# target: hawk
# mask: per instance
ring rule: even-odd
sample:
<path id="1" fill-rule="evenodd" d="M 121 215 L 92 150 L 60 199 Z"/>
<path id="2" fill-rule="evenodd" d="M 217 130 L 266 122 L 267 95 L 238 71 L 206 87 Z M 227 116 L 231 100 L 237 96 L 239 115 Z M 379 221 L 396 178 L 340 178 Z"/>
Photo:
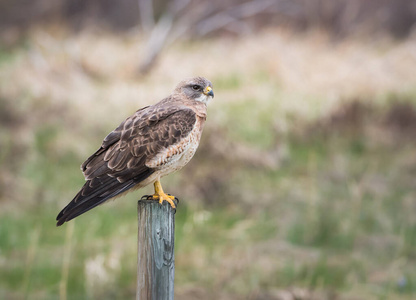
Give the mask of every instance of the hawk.
<path id="1" fill-rule="evenodd" d="M 175 209 L 174 197 L 165 193 L 160 182 L 160 178 L 182 168 L 190 161 L 197 149 L 206 118 L 207 112 L 207 104 L 214 96 L 211 82 L 203 77 L 196 77 L 179 83 L 171 95 L 165 98 L 156 104 L 142 108 L 137 111 L 123 122 L 113 131 L 106 136 L 99 149 L 80 166 L 86 181 L 76 197 L 57 215 L 57 227 L 86 212 L 100 204 L 133 189 L 138 189 L 153 183 L 155 192 L 150 198 L 161 202 L 166 201 Z"/>

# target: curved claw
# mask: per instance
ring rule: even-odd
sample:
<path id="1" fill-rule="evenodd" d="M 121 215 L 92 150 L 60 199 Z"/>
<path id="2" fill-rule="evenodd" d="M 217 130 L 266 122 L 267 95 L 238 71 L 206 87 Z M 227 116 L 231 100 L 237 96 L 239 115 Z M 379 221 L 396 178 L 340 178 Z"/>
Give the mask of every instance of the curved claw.
<path id="1" fill-rule="evenodd" d="M 164 193 L 163 189 L 159 180 L 156 180 L 154 183 L 155 193 L 151 197 L 152 200 L 158 200 L 161 205 L 164 202 L 162 201 L 167 201 L 171 206 L 174 210 L 176 207 L 176 206 L 174 202 L 175 198 L 174 196 Z"/>
<path id="2" fill-rule="evenodd" d="M 176 207 L 176 206 L 173 200 L 175 200 L 175 197 L 164 193 L 158 193 L 160 194 L 156 194 L 152 195 L 152 200 L 158 200 L 160 204 L 163 204 L 163 201 L 167 201 L 171 206 L 171 207 L 175 209 Z"/>

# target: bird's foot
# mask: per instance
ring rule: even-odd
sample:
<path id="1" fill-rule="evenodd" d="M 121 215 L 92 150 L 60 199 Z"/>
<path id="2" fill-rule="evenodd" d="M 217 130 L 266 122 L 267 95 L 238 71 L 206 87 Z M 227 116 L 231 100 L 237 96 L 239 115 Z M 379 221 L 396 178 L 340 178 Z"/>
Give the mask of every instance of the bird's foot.
<path id="1" fill-rule="evenodd" d="M 167 201 L 171 206 L 173 209 L 177 209 L 176 208 L 175 200 L 177 204 L 178 202 L 179 204 L 179 199 L 174 196 L 170 195 L 171 194 L 162 193 L 156 194 L 156 193 L 152 195 L 146 195 L 142 197 L 142 200 L 154 200 L 159 201 L 160 204 L 163 204 L 163 201 Z"/>
<path id="2" fill-rule="evenodd" d="M 175 198 L 175 196 L 169 195 L 165 193 L 161 193 L 157 194 L 153 194 L 152 197 L 153 200 L 158 200 L 160 205 L 161 203 L 162 205 L 163 201 L 167 201 L 171 206 L 174 210 L 176 207 L 176 206 L 174 202 Z"/>
<path id="3" fill-rule="evenodd" d="M 178 204 L 179 200 L 174 196 L 167 194 L 163 191 L 163 189 L 159 180 L 157 180 L 154 182 L 155 194 L 152 195 L 147 197 L 147 200 L 158 200 L 161 205 L 164 202 L 162 201 L 167 201 L 171 206 L 174 209 L 176 209 L 176 205 L 174 201 L 175 200 L 176 200 Z"/>

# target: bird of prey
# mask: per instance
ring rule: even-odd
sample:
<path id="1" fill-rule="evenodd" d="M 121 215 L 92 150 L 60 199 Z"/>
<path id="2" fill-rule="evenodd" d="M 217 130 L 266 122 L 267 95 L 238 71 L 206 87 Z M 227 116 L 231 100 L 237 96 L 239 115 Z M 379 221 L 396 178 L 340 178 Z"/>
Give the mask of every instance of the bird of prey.
<path id="1" fill-rule="evenodd" d="M 58 226 L 84 213 L 109 199 L 113 198 L 133 189 L 137 189 L 153 183 L 155 192 L 150 198 L 160 202 L 167 201 L 175 209 L 174 197 L 165 193 L 162 188 L 160 178 L 182 168 L 190 161 L 197 149 L 206 118 L 207 110 L 207 104 L 214 96 L 211 82 L 203 77 L 196 77 L 179 83 L 171 95 L 165 98 L 156 104 L 142 108 L 137 111 L 123 122 L 113 131 L 106 136 L 100 148 L 80 166 L 86 180 L 85 184 L 74 198 L 59 214 L 56 219 Z"/>

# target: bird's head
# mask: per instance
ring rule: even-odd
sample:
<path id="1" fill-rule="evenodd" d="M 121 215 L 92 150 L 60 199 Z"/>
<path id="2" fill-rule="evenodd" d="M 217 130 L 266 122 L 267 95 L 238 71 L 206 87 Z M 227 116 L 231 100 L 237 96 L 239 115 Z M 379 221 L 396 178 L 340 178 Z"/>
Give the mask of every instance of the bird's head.
<path id="1" fill-rule="evenodd" d="M 189 99 L 195 100 L 206 104 L 214 97 L 214 93 L 212 87 L 212 83 L 204 77 L 196 77 L 188 80 L 183 81 L 176 87 L 175 91 L 186 96 Z"/>

